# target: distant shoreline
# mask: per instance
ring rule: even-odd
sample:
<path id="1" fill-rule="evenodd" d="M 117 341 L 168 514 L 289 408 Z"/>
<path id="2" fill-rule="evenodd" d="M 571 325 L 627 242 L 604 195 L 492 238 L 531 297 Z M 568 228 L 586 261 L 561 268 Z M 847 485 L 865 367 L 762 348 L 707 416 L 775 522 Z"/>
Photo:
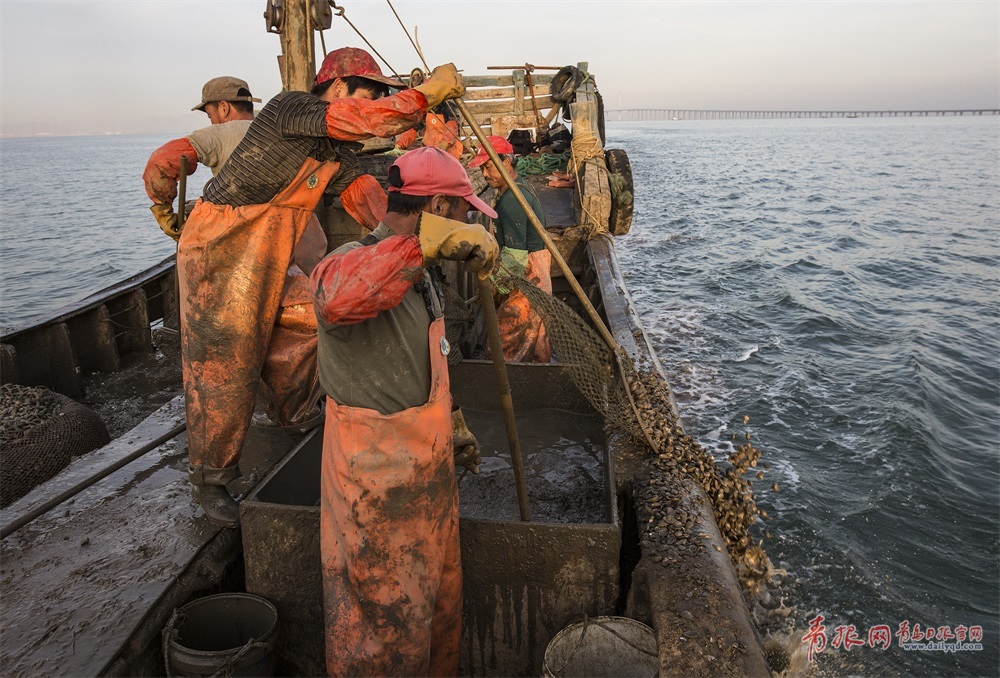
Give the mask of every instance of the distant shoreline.
<path id="1" fill-rule="evenodd" d="M 920 115 L 852 116 L 848 115 L 828 116 L 748 117 L 743 118 L 735 117 L 681 117 L 636 119 L 618 118 L 616 114 L 623 111 L 607 109 L 606 124 L 644 122 L 687 122 L 691 123 L 729 121 L 765 120 L 770 122 L 786 120 L 791 121 L 800 120 L 850 120 L 860 118 L 877 120 L 955 118 L 961 119 L 992 118 L 1000 113 L 993 112 L 980 115 Z M 147 131 L 75 132 L 69 133 L 47 132 L 38 132 L 30 134 L 0 134 L 0 139 L 38 139 L 128 136 L 183 136 L 206 125 L 195 124 L 187 128 L 173 130 Z M 650 111 L 663 112 L 674 109 L 649 109 Z M 982 109 L 992 111 L 997 109 Z"/>

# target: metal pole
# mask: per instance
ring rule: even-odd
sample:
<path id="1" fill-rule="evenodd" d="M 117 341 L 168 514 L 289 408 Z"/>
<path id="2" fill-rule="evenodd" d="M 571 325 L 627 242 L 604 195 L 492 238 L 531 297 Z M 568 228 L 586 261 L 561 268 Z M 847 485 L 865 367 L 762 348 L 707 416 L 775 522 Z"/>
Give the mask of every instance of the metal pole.
<path id="1" fill-rule="evenodd" d="M 595 309 L 546 230 L 539 220 L 490 144 L 471 111 L 462 99 L 458 98 L 454 100 L 472 130 L 499 172 L 528 219 L 539 235 L 566 279 L 569 283 L 600 334 L 610 349 L 616 353 L 621 350 Z"/>
<path id="2" fill-rule="evenodd" d="M 499 395 L 504 416 L 513 470 L 515 478 L 520 516 L 522 521 L 531 521 L 531 513 L 527 494 L 523 460 L 517 432 L 510 389 L 494 303 L 492 286 L 487 277 L 479 277 L 478 291 L 480 303 L 484 312 L 484 318 L 488 333 L 488 341 L 498 386 Z"/>

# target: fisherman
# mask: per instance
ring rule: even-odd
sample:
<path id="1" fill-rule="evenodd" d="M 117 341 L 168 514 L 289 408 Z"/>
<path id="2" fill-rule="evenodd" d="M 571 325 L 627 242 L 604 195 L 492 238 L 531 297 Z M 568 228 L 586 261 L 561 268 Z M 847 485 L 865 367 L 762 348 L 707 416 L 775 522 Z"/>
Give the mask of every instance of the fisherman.
<path id="1" fill-rule="evenodd" d="M 176 241 L 180 236 L 177 214 L 173 211 L 172 202 L 177 197 L 182 155 L 188 158 L 187 175 L 193 174 L 200 163 L 210 168 L 213 176 L 217 174 L 245 134 L 254 118 L 254 103 L 260 103 L 260 99 L 252 96 L 246 81 L 230 76 L 221 76 L 208 81 L 203 85 L 201 102 L 190 110 L 205 112 L 210 121 L 210 126 L 193 132 L 187 136 L 167 142 L 152 153 L 147 163 L 143 176 L 147 194 L 154 204 L 150 209 L 164 233 Z"/>
<path id="2" fill-rule="evenodd" d="M 508 188 L 500 172 L 489 159 L 485 149 L 480 147 L 479 154 L 468 164 L 469 168 L 482 167 L 483 176 L 489 186 L 497 190 L 495 208 L 497 215 L 493 222 L 494 234 L 501 247 L 500 263 L 501 271 L 514 277 L 523 278 L 548 294 L 552 294 L 551 255 L 512 192 Z M 497 317 L 505 360 L 509 362 L 549 362 L 551 358 L 550 344 L 542 319 L 531 307 L 527 297 L 518 289 L 507 289 L 499 279 L 494 284 L 498 298 Z M 531 185 L 517 175 L 513 146 L 501 136 L 489 136 L 488 141 L 498 155 L 504 167 L 518 187 L 541 224 L 545 226 L 545 216 L 537 196 Z"/>
<path id="3" fill-rule="evenodd" d="M 320 376 L 328 397 L 321 480 L 321 547 L 328 675 L 439 676 L 457 674 L 462 618 L 457 485 L 454 477 L 455 453 L 476 444 L 459 410 L 452 410 L 439 270 L 431 265 L 442 260 L 465 262 L 467 270 L 488 274 L 495 265 L 499 247 L 482 226 L 466 223 L 468 211 L 476 209 L 494 217 L 496 213 L 478 198 L 461 163 L 439 148 L 423 147 L 403 154 L 389 169 L 388 210 L 384 222 L 362 241 L 345 244 L 321 262 L 310 278 L 320 329 Z"/>
<path id="4" fill-rule="evenodd" d="M 265 105 L 221 171 L 210 183 L 188 219 L 179 242 L 177 265 L 180 287 L 181 341 L 192 493 L 213 523 L 234 528 L 239 522 L 239 506 L 225 486 L 240 475 L 238 462 L 254 406 L 255 394 L 285 301 L 308 292 L 296 280 L 290 281 L 287 273 L 296 245 L 314 217 L 313 211 L 325 192 L 340 197 L 345 207 L 373 215 L 379 203 L 371 188 L 373 178 L 364 179 L 348 143 L 376 136 L 390 137 L 417 124 L 429 107 L 464 93 L 461 77 L 451 63 L 437 68 L 423 85 L 376 101 L 381 84 L 402 88 L 403 83 L 384 76 L 372 57 L 362 49 L 346 48 L 328 54 L 317 76 L 317 85 L 327 85 L 319 96 L 297 91 L 282 92 Z"/>
<path id="5" fill-rule="evenodd" d="M 307 275 L 325 254 L 326 238 L 318 220 L 313 219 L 297 246 L 293 263 L 289 266 L 279 316 L 271 337 L 271 346 L 261 373 L 259 394 L 266 418 L 261 420 L 264 425 L 279 426 L 290 432 L 300 432 L 316 425 L 322 416 L 322 409 L 318 402 L 322 395 L 316 365 L 316 329 L 315 316 L 307 291 Z M 189 159 L 188 173 L 193 173 L 199 162 L 217 174 L 244 137 L 254 117 L 253 102 L 261 101 L 252 96 L 246 82 L 230 75 L 209 80 L 202 89 L 202 101 L 192 109 L 204 111 L 212 124 L 183 138 L 168 142 L 151 154 L 143 175 L 147 193 L 155 204 L 150 208 L 162 230 L 175 240 L 179 239 L 182 228 L 171 204 L 177 193 L 183 155 Z"/>
<path id="6" fill-rule="evenodd" d="M 423 136 L 421 141 L 423 146 L 434 147 L 444 150 L 457 159 L 460 159 L 464 151 L 464 146 L 459 135 L 460 131 L 457 121 L 445 103 L 434 111 L 427 114 L 422 127 Z M 397 138 L 395 145 L 397 149 L 406 150 L 418 147 L 418 129 L 414 128 L 405 132 Z"/>

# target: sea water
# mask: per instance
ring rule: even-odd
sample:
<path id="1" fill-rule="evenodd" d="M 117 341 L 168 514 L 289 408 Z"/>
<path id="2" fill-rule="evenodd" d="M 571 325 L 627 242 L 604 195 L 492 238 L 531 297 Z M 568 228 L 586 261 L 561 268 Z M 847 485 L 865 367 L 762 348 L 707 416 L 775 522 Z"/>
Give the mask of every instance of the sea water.
<path id="1" fill-rule="evenodd" d="M 670 380 L 687 430 L 721 457 L 748 431 L 771 466 L 754 486 L 760 506 L 770 514 L 764 546 L 775 565 L 787 571 L 778 591 L 792 611 L 789 624 L 827 642 L 814 658 L 819 674 L 998 675 L 1000 603 L 1000 224 L 1000 116 L 608 123 L 608 146 L 627 150 L 635 176 L 636 204 L 632 232 L 615 240 L 628 285 Z M 148 155 L 166 136 L 0 139 L 0 327 L 17 326 L 133 274 L 171 254 L 175 245 L 159 231 L 149 212 L 140 177 Z M 952 651 L 906 648 L 898 640 L 902 625 L 951 631 L 982 627 L 982 650 Z M 889 648 L 869 645 L 869 631 L 891 630 Z M 188 182 L 195 195 L 208 176 L 201 172 Z M 848 637 L 865 641 L 845 648 Z"/>
<path id="2" fill-rule="evenodd" d="M 676 393 L 687 430 L 721 456 L 748 431 L 771 467 L 754 487 L 761 507 L 771 516 L 765 548 L 774 563 L 789 573 L 780 589 L 799 632 L 823 626 L 826 648 L 814 657 L 820 674 L 998 675 L 1000 591 L 1000 284 L 1000 168 L 1000 117 L 941 117 L 931 118 L 704 121 L 610 124 L 608 146 L 627 149 L 635 179 L 636 204 L 633 231 L 615 242 L 628 285 Z M 982 649 L 952 652 L 901 648 L 898 633 L 905 622 L 909 629 L 983 627 Z M 870 630 L 886 626 L 892 631 L 890 648 L 868 645 Z M 845 649 L 848 636 L 866 641 Z"/>

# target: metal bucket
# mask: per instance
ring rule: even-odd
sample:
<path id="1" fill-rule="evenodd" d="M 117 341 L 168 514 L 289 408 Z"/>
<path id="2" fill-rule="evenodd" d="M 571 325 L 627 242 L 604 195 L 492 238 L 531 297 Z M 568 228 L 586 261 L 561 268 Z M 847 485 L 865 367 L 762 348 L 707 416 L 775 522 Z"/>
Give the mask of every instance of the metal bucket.
<path id="1" fill-rule="evenodd" d="M 552 638 L 545 651 L 541 674 L 547 678 L 583 677 L 596 678 L 624 678 L 637 677 L 646 678 L 657 676 L 659 663 L 655 634 L 650 627 L 629 618 L 606 616 L 589 619 L 566 627 Z"/>
<path id="2" fill-rule="evenodd" d="M 246 593 L 231 593 L 207 596 L 191 602 L 176 610 L 164 630 L 164 653 L 168 676 L 202 677 L 215 674 L 232 676 L 253 677 L 273 676 L 274 667 L 274 647 L 278 616 L 275 607 L 266 599 Z"/>

